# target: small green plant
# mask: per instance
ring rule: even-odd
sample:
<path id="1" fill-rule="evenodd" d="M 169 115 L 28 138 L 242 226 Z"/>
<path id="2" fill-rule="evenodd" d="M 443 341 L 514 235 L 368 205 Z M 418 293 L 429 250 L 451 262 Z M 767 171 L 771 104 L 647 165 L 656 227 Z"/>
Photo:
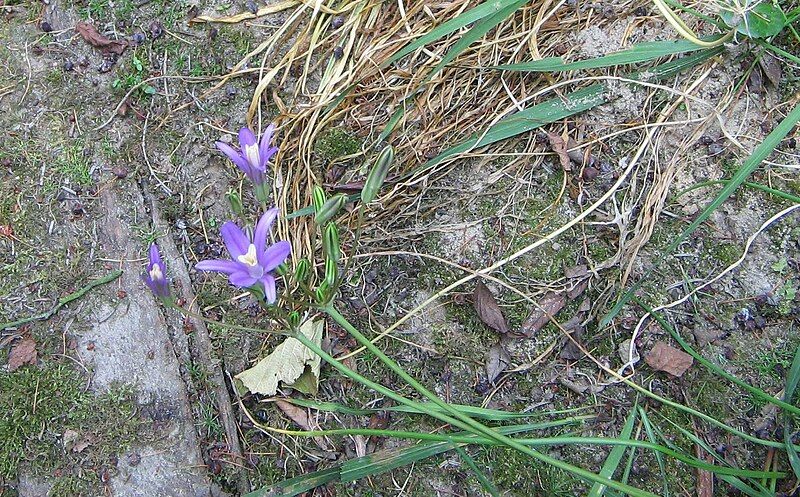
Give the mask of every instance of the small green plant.
<path id="1" fill-rule="evenodd" d="M 85 153 L 83 142 L 76 142 L 65 147 L 55 163 L 55 169 L 73 184 L 83 186 L 87 186 L 91 184 L 92 180 L 89 160 Z"/>
<path id="2" fill-rule="evenodd" d="M 120 68 L 121 75 L 112 81 L 112 88 L 121 93 L 125 93 L 137 87 L 137 93 L 144 96 L 150 96 L 156 94 L 156 89 L 152 86 L 148 84 L 143 84 L 148 75 L 148 71 L 145 70 L 144 62 L 139 57 L 135 51 L 129 62 L 124 63 L 124 67 Z M 122 70 L 127 68 L 127 73 Z"/>

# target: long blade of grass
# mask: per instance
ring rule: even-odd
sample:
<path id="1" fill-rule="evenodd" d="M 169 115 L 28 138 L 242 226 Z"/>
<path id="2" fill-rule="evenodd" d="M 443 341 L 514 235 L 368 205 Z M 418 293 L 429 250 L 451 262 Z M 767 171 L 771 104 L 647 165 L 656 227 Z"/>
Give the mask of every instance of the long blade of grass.
<path id="1" fill-rule="evenodd" d="M 662 477 L 663 497 L 670 497 L 669 489 L 663 457 L 659 451 L 652 451 L 655 457 Z M 640 405 L 638 408 L 640 417 L 642 421 L 646 433 L 650 442 L 655 444 L 658 442 L 654 432 L 653 427 L 644 409 Z"/>
<path id="2" fill-rule="evenodd" d="M 264 487 L 244 495 L 243 497 L 292 497 L 308 491 L 319 486 L 338 481 L 340 477 L 340 466 L 330 468 L 308 473 L 289 479 L 283 481 L 270 486 Z"/>
<path id="3" fill-rule="evenodd" d="M 453 444 L 453 448 L 472 471 L 485 491 L 494 497 L 500 497 L 500 492 L 494 485 L 478 467 L 476 463 L 460 445 Z"/>
<path id="4" fill-rule="evenodd" d="M 603 477 L 610 479 L 612 478 L 624 456 L 627 447 L 623 445 L 618 445 L 611 450 L 599 474 Z M 620 433 L 619 440 L 630 440 L 636 418 L 637 410 L 633 407 Z M 607 488 L 605 485 L 595 483 L 588 494 L 588 497 L 600 497 L 604 495 Z"/>
<path id="5" fill-rule="evenodd" d="M 550 57 L 539 60 L 527 62 L 495 66 L 491 68 L 500 70 L 530 72 L 549 72 L 603 68 L 621 65 L 627 65 L 649 61 L 671 55 L 702 50 L 704 48 L 686 40 L 678 41 L 662 41 L 648 42 L 637 44 L 628 49 L 589 59 L 566 63 L 559 57 Z"/>
<path id="6" fill-rule="evenodd" d="M 666 255 L 670 254 L 692 233 L 704 222 L 709 218 L 714 211 L 732 195 L 735 190 L 739 187 L 774 150 L 800 119 L 800 105 L 797 105 L 775 128 L 753 152 L 737 171 L 731 179 L 701 213 L 660 255 L 658 261 L 663 260 Z M 607 327 L 625 305 L 633 298 L 644 282 L 649 280 L 650 269 L 627 291 L 622 296 L 610 311 L 600 321 L 600 328 Z"/>
<path id="7" fill-rule="evenodd" d="M 502 421 L 514 420 L 533 417 L 557 416 L 585 411 L 592 407 L 553 411 L 539 412 L 512 412 L 494 409 L 487 409 L 468 405 L 452 404 L 458 410 L 474 418 Z M 283 400 L 299 406 L 319 410 L 321 411 L 352 415 L 371 415 L 383 411 L 425 414 L 422 410 L 403 405 L 393 406 L 377 409 L 358 409 L 331 402 L 323 402 L 306 399 L 295 398 Z M 433 411 L 442 412 L 441 408 L 433 404 L 423 403 L 427 408 Z"/>
<path id="8" fill-rule="evenodd" d="M 784 412 L 784 439 L 786 446 L 787 455 L 791 466 L 796 478 L 800 479 L 800 457 L 792 442 L 791 416 Z M 784 402 L 791 403 L 800 382 L 800 347 L 798 347 L 795 354 L 790 370 L 787 376 L 787 380 L 783 398 Z"/>
<path id="9" fill-rule="evenodd" d="M 400 179 L 406 179 L 425 172 L 447 160 L 472 149 L 481 147 L 528 132 L 543 126 L 569 117 L 610 101 L 613 97 L 606 92 L 606 86 L 602 84 L 596 84 L 577 90 L 562 97 L 551 99 L 518 112 L 498 122 L 483 132 L 474 134 L 464 141 L 445 150 L 435 157 L 403 175 Z M 686 57 L 657 66 L 648 70 L 650 77 L 654 79 L 668 78 L 719 53 L 722 48 L 702 50 Z M 630 78 L 635 78 L 638 74 L 632 74 Z"/>
<path id="10" fill-rule="evenodd" d="M 493 15 L 508 7 L 509 5 L 519 3 L 518 1 L 504 0 L 498 1 L 487 1 L 464 13 L 442 24 L 404 47 L 386 61 L 382 66 L 384 67 L 389 65 L 431 42 L 455 32 L 472 23 Z"/>

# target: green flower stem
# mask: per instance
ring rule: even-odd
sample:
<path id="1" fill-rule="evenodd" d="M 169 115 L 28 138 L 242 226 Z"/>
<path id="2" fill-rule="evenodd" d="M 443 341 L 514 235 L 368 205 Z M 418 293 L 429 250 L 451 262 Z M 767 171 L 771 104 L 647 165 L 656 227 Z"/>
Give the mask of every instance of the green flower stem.
<path id="1" fill-rule="evenodd" d="M 694 457 L 687 456 L 682 453 L 662 445 L 633 439 L 621 439 L 601 437 L 583 437 L 564 436 L 560 437 L 527 438 L 515 439 L 521 444 L 532 447 L 543 447 L 571 445 L 621 446 L 648 449 L 662 453 L 691 466 L 718 474 L 755 478 L 781 478 L 786 476 L 784 472 L 740 469 L 709 464 Z M 495 440 L 491 440 L 479 435 L 425 433 L 408 431 L 354 428 L 310 431 L 277 430 L 287 435 L 310 437 L 323 436 L 350 435 L 375 436 L 438 442 L 450 442 L 462 445 L 476 444 L 486 446 L 505 445 Z M 516 433 L 560 426 L 578 421 L 585 417 L 562 419 L 556 422 L 528 425 L 518 425 L 503 427 L 505 433 Z"/>
<path id="2" fill-rule="evenodd" d="M 760 183 L 744 182 L 743 185 L 747 187 L 759 190 L 796 203 L 800 203 L 800 197 L 791 194 L 780 190 L 774 189 Z M 675 197 L 676 199 L 689 192 L 697 189 L 713 185 L 727 185 L 731 180 L 714 180 L 704 181 L 691 186 L 677 193 Z"/>
<path id="3" fill-rule="evenodd" d="M 539 452 L 476 421 L 442 400 L 403 370 L 399 365 L 387 356 L 362 334 L 333 307 L 329 305 L 322 310 L 344 328 L 363 346 L 419 393 L 451 415 L 445 415 L 426 409 L 427 414 L 439 420 L 474 433 L 479 433 L 487 438 L 505 446 L 510 447 L 533 458 L 557 468 L 571 473 L 585 480 L 598 483 L 633 496 L 657 497 L 650 493 L 613 480 L 604 478 L 596 474 Z M 355 380 L 373 388 L 376 384 L 365 378 L 356 379 L 357 374 L 351 371 L 333 358 L 310 340 L 298 333 L 298 340 L 305 341 L 307 346 L 338 370 Z M 394 400 L 407 404 L 418 404 L 392 392 Z M 387 390 L 381 386 L 381 390 Z"/>

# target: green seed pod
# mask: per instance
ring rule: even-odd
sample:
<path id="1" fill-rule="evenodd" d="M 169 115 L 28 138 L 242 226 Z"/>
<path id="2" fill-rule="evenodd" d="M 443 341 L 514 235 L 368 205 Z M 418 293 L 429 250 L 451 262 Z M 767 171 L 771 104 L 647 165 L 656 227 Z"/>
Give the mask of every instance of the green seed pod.
<path id="1" fill-rule="evenodd" d="M 233 213 L 237 216 L 241 216 L 243 212 L 243 206 L 241 198 L 237 192 L 233 190 L 228 190 L 225 196 L 228 202 Z"/>
<path id="2" fill-rule="evenodd" d="M 289 324 L 292 328 L 296 328 L 299 326 L 301 318 L 300 313 L 297 311 L 292 311 L 288 316 L 288 320 Z"/>
<path id="3" fill-rule="evenodd" d="M 327 258 L 325 262 L 325 284 L 328 286 L 333 287 L 336 281 L 337 273 L 337 264 L 333 259 Z"/>
<path id="4" fill-rule="evenodd" d="M 316 225 L 322 225 L 334 217 L 337 213 L 345 204 L 347 200 L 347 196 L 340 193 L 327 200 L 317 212 L 315 218 Z"/>
<path id="5" fill-rule="evenodd" d="M 294 278 L 298 282 L 303 282 L 307 277 L 309 273 L 310 267 L 310 263 L 307 259 L 303 258 L 297 264 L 295 268 Z"/>
<path id="6" fill-rule="evenodd" d="M 328 293 L 329 288 L 327 282 L 323 282 L 320 287 L 316 289 L 315 294 L 316 299 L 319 304 L 323 304 L 327 303 L 328 299 Z"/>
<path id="7" fill-rule="evenodd" d="M 386 179 L 394 158 L 393 148 L 388 144 L 379 154 L 373 167 L 366 179 L 365 184 L 360 195 L 363 203 L 367 204 L 374 200 Z"/>
<path id="8" fill-rule="evenodd" d="M 340 260 L 340 254 L 341 256 L 338 229 L 334 223 L 329 223 L 326 227 L 323 234 L 323 249 L 327 257 L 337 262 Z"/>
<path id="9" fill-rule="evenodd" d="M 279 275 L 283 276 L 287 274 L 289 270 L 288 266 L 284 263 L 281 263 L 275 270 Z"/>
<path id="10" fill-rule="evenodd" d="M 314 207 L 315 213 L 319 213 L 326 201 L 326 196 L 324 191 L 320 186 L 315 186 L 313 190 L 312 197 L 312 202 Z"/>

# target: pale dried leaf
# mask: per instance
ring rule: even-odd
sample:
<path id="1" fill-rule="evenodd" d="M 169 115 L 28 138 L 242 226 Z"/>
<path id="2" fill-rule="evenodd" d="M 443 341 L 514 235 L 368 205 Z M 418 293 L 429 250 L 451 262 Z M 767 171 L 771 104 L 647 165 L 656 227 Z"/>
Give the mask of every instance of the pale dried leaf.
<path id="1" fill-rule="evenodd" d="M 12 372 L 27 364 L 35 364 L 37 360 L 36 342 L 33 338 L 25 337 L 13 345 L 8 356 L 8 370 Z"/>
<path id="2" fill-rule="evenodd" d="M 270 396 L 275 395 L 279 382 L 291 386 L 303 373 L 308 364 L 314 376 L 318 380 L 320 369 L 320 358 L 295 338 L 290 337 L 276 347 L 274 351 L 251 368 L 240 373 L 235 377 L 251 392 Z M 317 344 L 321 343 L 322 336 L 323 320 L 313 322 L 309 320 L 301 325 L 300 332 L 312 340 Z"/>
<path id="3" fill-rule="evenodd" d="M 565 277 L 570 279 L 575 278 L 579 278 L 589 275 L 588 266 L 584 264 L 578 265 L 564 268 L 564 273 Z"/>
<path id="4" fill-rule="evenodd" d="M 547 135 L 550 146 L 553 152 L 554 152 L 558 155 L 561 166 L 564 171 L 572 171 L 572 166 L 571 161 L 567 149 L 567 145 L 563 138 L 559 135 L 548 131 Z"/>
<path id="5" fill-rule="evenodd" d="M 655 370 L 665 372 L 673 376 L 680 377 L 689 369 L 693 363 L 693 357 L 686 353 L 669 345 L 662 341 L 658 341 L 645 358 L 646 363 Z"/>
<path id="6" fill-rule="evenodd" d="M 280 399 L 275 401 L 277 407 L 301 428 L 308 431 L 312 430 L 309 420 L 308 413 L 304 408 L 299 407 L 284 400 Z"/>
<path id="7" fill-rule="evenodd" d="M 522 323 L 521 333 L 527 337 L 531 337 L 549 322 L 549 316 L 555 316 L 566 304 L 566 296 L 560 292 L 548 292 L 538 303 L 526 320 Z"/>
<path id="8" fill-rule="evenodd" d="M 499 306 L 490 290 L 482 282 L 478 282 L 473 293 L 473 302 L 476 312 L 483 323 L 501 333 L 508 333 L 508 328 L 507 323 Z"/>
<path id="9" fill-rule="evenodd" d="M 204 22 L 227 23 L 238 23 L 247 20 L 279 12 L 297 5 L 297 0 L 286 0 L 274 4 L 261 7 L 256 13 L 246 12 L 230 16 L 223 17 L 203 16 L 199 16 L 192 19 L 191 22 Z"/>
<path id="10" fill-rule="evenodd" d="M 85 22 L 80 22 L 76 24 L 75 30 L 84 40 L 94 47 L 100 49 L 104 54 L 113 53 L 119 56 L 124 52 L 128 45 L 127 41 L 121 40 L 112 40 L 101 34 L 97 30 L 93 25 Z"/>
<path id="11" fill-rule="evenodd" d="M 487 379 L 492 385 L 503 371 L 510 365 L 511 361 L 510 355 L 506 350 L 501 343 L 497 343 L 490 348 L 486 364 Z"/>

